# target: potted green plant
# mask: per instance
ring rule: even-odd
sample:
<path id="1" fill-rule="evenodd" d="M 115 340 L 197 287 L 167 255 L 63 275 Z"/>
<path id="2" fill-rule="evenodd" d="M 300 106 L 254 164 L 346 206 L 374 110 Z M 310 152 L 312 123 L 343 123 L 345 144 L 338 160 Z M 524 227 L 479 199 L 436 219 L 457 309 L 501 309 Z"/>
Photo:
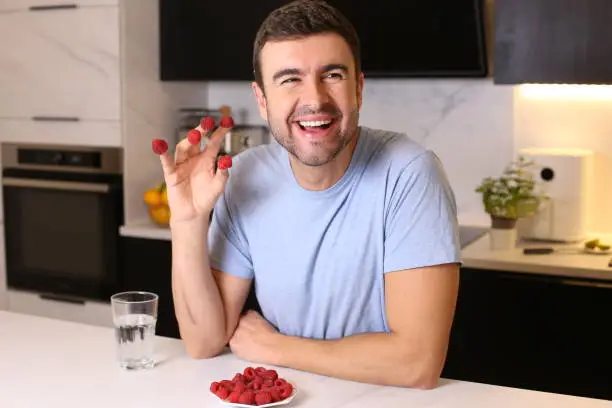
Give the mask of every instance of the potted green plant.
<path id="1" fill-rule="evenodd" d="M 547 197 L 537 190 L 537 184 L 533 175 L 532 169 L 535 163 L 519 156 L 517 160 L 511 162 L 504 170 L 501 176 L 495 178 L 491 177 L 485 177 L 475 191 L 482 194 L 482 201 L 485 212 L 491 216 L 491 228 L 493 232 L 500 232 L 493 238 L 497 238 L 498 244 L 503 241 L 499 246 L 507 248 L 513 246 L 516 240 L 516 225 L 519 219 L 536 213 L 542 201 Z M 492 241 L 493 246 L 497 244 Z"/>

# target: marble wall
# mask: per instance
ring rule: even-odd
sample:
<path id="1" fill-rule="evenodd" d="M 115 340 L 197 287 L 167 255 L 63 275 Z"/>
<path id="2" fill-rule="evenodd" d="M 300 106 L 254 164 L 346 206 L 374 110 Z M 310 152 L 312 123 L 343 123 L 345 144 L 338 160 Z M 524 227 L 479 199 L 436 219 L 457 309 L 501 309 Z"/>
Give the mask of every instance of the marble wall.
<path id="1" fill-rule="evenodd" d="M 473 189 L 486 176 L 499 174 L 513 157 L 513 117 L 512 113 L 513 95 L 512 87 L 495 86 L 490 79 L 366 79 L 361 119 L 363 125 L 404 132 L 438 154 L 445 167 L 456 196 L 461 219 L 468 223 L 488 224 L 488 220 L 482 212 L 480 198 Z M 209 83 L 207 87 L 207 101 L 210 106 L 230 105 L 251 123 L 261 123 L 256 104 L 249 83 L 224 82 L 220 83 Z"/>

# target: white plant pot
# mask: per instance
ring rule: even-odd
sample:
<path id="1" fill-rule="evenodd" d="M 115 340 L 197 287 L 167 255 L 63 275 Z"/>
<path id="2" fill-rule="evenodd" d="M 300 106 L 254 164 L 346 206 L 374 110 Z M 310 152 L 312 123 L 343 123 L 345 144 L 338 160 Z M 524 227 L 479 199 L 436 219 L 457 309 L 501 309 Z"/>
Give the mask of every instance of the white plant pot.
<path id="1" fill-rule="evenodd" d="M 490 228 L 490 246 L 491 250 L 497 251 L 510 250 L 516 248 L 517 236 L 517 228 Z"/>

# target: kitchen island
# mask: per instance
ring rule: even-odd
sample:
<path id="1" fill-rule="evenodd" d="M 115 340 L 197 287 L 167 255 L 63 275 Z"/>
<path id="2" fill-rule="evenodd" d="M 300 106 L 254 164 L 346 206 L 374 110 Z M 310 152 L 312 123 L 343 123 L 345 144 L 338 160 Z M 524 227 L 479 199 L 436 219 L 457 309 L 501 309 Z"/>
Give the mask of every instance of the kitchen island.
<path id="1" fill-rule="evenodd" d="M 236 358 L 229 352 L 210 360 L 193 360 L 186 355 L 182 343 L 175 339 L 157 337 L 157 356 L 160 362 L 158 366 L 148 371 L 124 371 L 117 366 L 114 357 L 115 347 L 113 329 L 8 312 L 0 312 L 0 404 L 3 408 L 60 407 L 141 407 L 145 408 L 170 407 L 223 407 L 208 391 L 210 382 L 230 377 L 250 364 Z M 426 391 L 372 385 L 340 380 L 284 368 L 276 368 L 280 375 L 296 385 L 298 394 L 288 407 L 345 408 L 361 408 L 377 406 L 388 408 L 399 407 L 469 408 L 478 407 L 513 408 L 519 407 L 532 408 L 611 408 L 612 402 L 450 380 L 442 380 L 438 388 Z"/>

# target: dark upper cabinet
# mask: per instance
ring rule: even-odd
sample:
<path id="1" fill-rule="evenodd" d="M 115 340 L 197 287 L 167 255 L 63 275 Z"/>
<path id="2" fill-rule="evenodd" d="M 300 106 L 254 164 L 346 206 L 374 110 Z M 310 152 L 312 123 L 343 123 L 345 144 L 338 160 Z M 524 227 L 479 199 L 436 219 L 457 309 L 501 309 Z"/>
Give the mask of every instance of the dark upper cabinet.
<path id="1" fill-rule="evenodd" d="M 499 84 L 543 83 L 600 84 L 612 84 L 612 0 L 495 0 L 494 70 L 494 83 Z"/>

